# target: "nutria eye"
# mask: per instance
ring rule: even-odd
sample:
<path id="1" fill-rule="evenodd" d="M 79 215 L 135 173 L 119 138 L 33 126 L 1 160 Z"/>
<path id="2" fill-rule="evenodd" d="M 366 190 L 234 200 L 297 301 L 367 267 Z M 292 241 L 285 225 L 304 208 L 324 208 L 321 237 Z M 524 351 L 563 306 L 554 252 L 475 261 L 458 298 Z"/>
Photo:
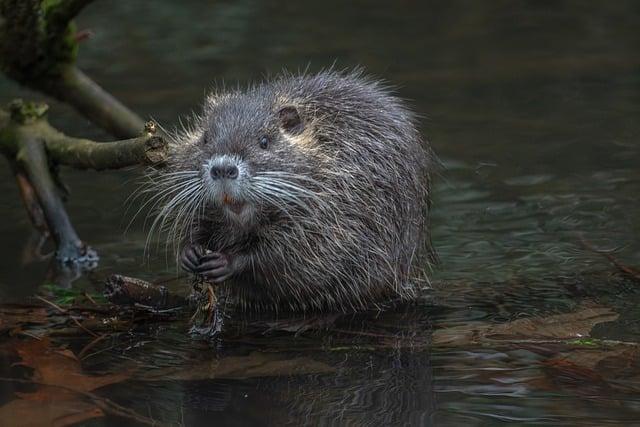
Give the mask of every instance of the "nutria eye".
<path id="1" fill-rule="evenodd" d="M 268 148 L 269 142 L 269 138 L 265 136 L 263 136 L 260 140 L 260 148 L 264 149 Z"/>

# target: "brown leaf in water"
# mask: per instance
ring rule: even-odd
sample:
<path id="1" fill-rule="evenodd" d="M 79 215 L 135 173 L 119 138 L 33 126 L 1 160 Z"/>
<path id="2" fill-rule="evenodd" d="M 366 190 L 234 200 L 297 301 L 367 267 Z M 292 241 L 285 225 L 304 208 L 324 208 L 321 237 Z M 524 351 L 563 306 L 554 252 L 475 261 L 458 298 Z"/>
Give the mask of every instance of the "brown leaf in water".
<path id="1" fill-rule="evenodd" d="M 597 396 L 609 395 L 612 387 L 602 374 L 590 368 L 576 364 L 568 360 L 562 359 L 551 359 L 542 362 L 542 369 L 551 385 L 550 389 L 569 391 L 581 395 L 599 395 Z"/>
<path id="2" fill-rule="evenodd" d="M 592 303 L 583 303 L 574 312 L 558 315 L 525 318 L 499 325 L 492 325 L 480 322 L 436 330 L 433 335 L 433 345 L 450 347 L 489 344 L 511 345 L 517 344 L 538 353 L 553 357 L 540 362 L 540 366 L 544 376 L 529 380 L 532 386 L 543 389 L 588 396 L 599 396 L 617 394 L 637 395 L 640 391 L 640 367 L 636 356 L 638 345 L 633 343 L 615 342 L 595 342 L 589 338 L 592 329 L 596 324 L 617 320 L 619 315 L 609 308 L 596 305 Z"/>
<path id="3" fill-rule="evenodd" d="M 12 304 L 0 305 L 0 331 L 8 329 L 13 329 L 25 324 L 46 324 L 50 322 L 47 317 L 47 313 L 45 308 L 40 306 L 14 305 Z"/>
<path id="4" fill-rule="evenodd" d="M 11 350 L 20 360 L 12 366 L 26 366 L 33 370 L 32 379 L 36 388 L 35 392 L 14 392 L 18 398 L 0 407 L 0 419 L 12 421 L 11 425 L 52 425 L 65 426 L 105 415 L 84 393 L 107 385 L 122 382 L 131 376 L 132 372 L 100 376 L 90 376 L 83 373 L 80 360 L 68 349 L 57 350 L 52 348 L 48 339 L 34 340 L 12 340 L 8 344 Z"/>
<path id="5" fill-rule="evenodd" d="M 544 317 L 536 317 L 519 319 L 509 323 L 497 326 L 488 331 L 486 336 L 492 339 L 498 339 L 512 337 L 517 337 L 549 339 L 577 339 L 589 336 L 592 329 L 596 324 L 618 320 L 619 314 L 615 313 L 611 308 L 591 305 L 582 304 L 576 311 L 569 313 Z"/>
<path id="6" fill-rule="evenodd" d="M 27 366 L 35 370 L 32 379 L 37 382 L 68 387 L 75 390 L 86 391 L 91 391 L 110 384 L 119 383 L 131 377 L 131 372 L 100 376 L 89 376 L 83 373 L 80 362 L 70 350 L 55 350 L 50 348 L 50 342 L 44 338 L 40 340 L 24 340 L 14 341 L 13 345 L 21 361 L 19 365 Z M 34 393 L 23 393 L 19 396 L 26 399 L 45 400 L 59 400 L 64 393 L 75 395 L 70 391 L 61 390 L 57 387 L 42 386 Z"/>
<path id="7" fill-rule="evenodd" d="M 0 417 L 3 421 L 3 425 L 12 425 L 24 427 L 59 426 L 71 426 L 95 418 L 104 417 L 104 412 L 90 403 L 86 403 L 79 400 L 73 401 L 62 401 L 48 402 L 44 403 L 31 400 L 16 399 L 0 407 Z"/>
<path id="8" fill-rule="evenodd" d="M 640 391 L 640 365 L 637 358 L 638 347 L 627 343 L 609 343 L 605 348 L 576 347 L 558 354 L 552 359 L 543 362 L 542 367 L 546 377 L 538 384 L 541 388 L 568 391 L 580 395 L 599 395 L 624 394 L 636 396 Z"/>
<path id="9" fill-rule="evenodd" d="M 539 342 L 577 339 L 588 337 L 593 327 L 597 324 L 616 320 L 620 316 L 609 308 L 583 302 L 574 312 L 543 317 L 534 317 L 518 319 L 512 322 L 496 325 L 480 322 L 445 328 L 434 331 L 433 336 L 433 346 L 460 346 L 472 343 L 495 342 L 509 342 L 518 341 Z"/>
<path id="10" fill-rule="evenodd" d="M 629 360 L 633 360 L 637 348 L 626 343 L 610 343 L 604 347 L 591 348 L 583 346 L 578 346 L 566 350 L 556 354 L 554 358 L 566 361 L 600 372 L 608 371 L 613 372 L 619 370 L 633 370 L 638 371 L 640 368 L 637 363 L 633 363 L 632 366 L 627 366 Z"/>
<path id="11" fill-rule="evenodd" d="M 544 377 L 531 379 L 530 383 L 538 388 L 583 396 L 607 396 L 611 398 L 599 402 L 604 405 L 617 405 L 622 396 L 637 396 L 640 391 L 640 368 L 635 360 L 636 346 L 623 343 L 613 343 L 603 348 L 576 347 L 556 355 L 551 359 L 540 362 Z"/>

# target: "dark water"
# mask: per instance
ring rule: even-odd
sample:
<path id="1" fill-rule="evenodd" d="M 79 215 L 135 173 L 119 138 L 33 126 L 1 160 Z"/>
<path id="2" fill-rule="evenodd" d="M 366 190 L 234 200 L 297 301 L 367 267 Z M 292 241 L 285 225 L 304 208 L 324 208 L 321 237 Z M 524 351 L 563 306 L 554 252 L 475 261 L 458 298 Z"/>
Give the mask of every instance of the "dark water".
<path id="1" fill-rule="evenodd" d="M 137 363 L 145 372 L 126 384 L 105 389 L 104 394 L 144 414 L 177 425 L 469 425 L 640 425 L 640 376 L 637 356 L 601 358 L 591 372 L 554 370 L 553 360 L 568 358 L 569 349 L 523 337 L 497 345 L 467 342 L 448 345 L 438 338 L 441 333 L 510 323 L 516 319 L 572 313 L 586 303 L 607 307 L 620 315 L 617 321 L 596 325 L 593 337 L 635 343 L 640 332 L 639 285 L 621 279 L 605 258 L 580 244 L 584 238 L 597 248 L 611 250 L 625 265 L 640 265 L 640 4 L 633 1 L 599 2 L 563 1 L 419 2 L 262 2 L 247 0 L 211 2 L 96 2 L 79 17 L 79 27 L 91 27 L 96 35 L 82 46 L 79 63 L 85 71 L 137 112 L 169 126 L 198 107 L 206 90 L 216 82 L 245 83 L 285 68 L 318 70 L 335 64 L 339 68 L 362 65 L 372 74 L 393 83 L 423 117 L 422 129 L 443 161 L 434 190 L 433 239 L 442 262 L 433 271 L 433 287 L 417 305 L 379 314 L 338 320 L 333 329 L 299 335 L 235 333 L 210 345 L 189 340 L 185 324 L 160 326 L 87 363 L 88 369 Z M 141 170 L 99 173 L 63 171 L 73 193 L 67 207 L 80 236 L 101 253 L 100 276 L 118 272 L 152 280 L 173 273 L 174 267 L 158 252 L 143 260 L 145 233 L 139 220 L 124 233 L 131 216 L 124 205 Z M 36 292 L 44 277 L 47 263 L 25 263 L 24 245 L 31 230 L 7 167 L 2 173 L 0 298 L 18 300 Z M 52 101 L 51 121 L 69 134 L 109 139 L 68 108 Z M 41 98 L 0 77 L 0 103 L 16 97 Z M 236 356 L 238 371 L 220 375 L 219 363 Z M 88 279 L 79 279 L 76 286 L 93 287 Z M 242 368 L 258 359 L 261 369 Z"/>

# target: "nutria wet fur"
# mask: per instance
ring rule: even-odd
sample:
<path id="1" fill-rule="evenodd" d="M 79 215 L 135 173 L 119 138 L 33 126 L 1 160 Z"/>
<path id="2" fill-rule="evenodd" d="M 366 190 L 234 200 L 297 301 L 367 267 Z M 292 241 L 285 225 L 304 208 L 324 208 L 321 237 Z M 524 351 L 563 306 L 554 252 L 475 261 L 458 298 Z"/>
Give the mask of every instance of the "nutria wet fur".
<path id="1" fill-rule="evenodd" d="M 427 220 L 429 211 L 431 151 L 416 129 L 414 115 L 386 87 L 363 76 L 360 71 L 341 73 L 329 71 L 313 75 L 284 75 L 241 91 L 212 93 L 206 100 L 203 114 L 175 138 L 169 165 L 153 179 L 158 216 L 153 227 L 167 230 L 169 239 L 175 243 L 182 267 L 218 284 L 245 309 L 335 310 L 352 311 L 371 307 L 392 298 L 408 299 L 414 296 L 416 284 L 422 283 L 431 253 Z"/>

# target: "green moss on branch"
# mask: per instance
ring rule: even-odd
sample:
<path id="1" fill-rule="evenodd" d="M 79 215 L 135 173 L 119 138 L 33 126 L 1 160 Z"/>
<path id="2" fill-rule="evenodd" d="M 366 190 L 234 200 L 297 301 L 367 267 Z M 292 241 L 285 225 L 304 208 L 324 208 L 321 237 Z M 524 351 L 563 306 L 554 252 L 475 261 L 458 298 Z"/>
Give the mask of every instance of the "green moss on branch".
<path id="1" fill-rule="evenodd" d="M 23 85 L 40 91 L 72 105 L 80 113 L 113 135 L 119 138 L 130 138 L 136 136 L 145 122 L 138 116 L 118 101 L 74 66 L 78 50 L 78 43 L 75 37 L 75 26 L 72 20 L 91 0 L 0 0 L 0 69 L 9 77 Z"/>
<path id="2" fill-rule="evenodd" d="M 48 122 L 46 114 L 47 109 L 45 104 L 24 103 L 18 100 L 11 103 L 11 119 L 7 121 L 5 125 L 0 127 L 0 151 L 10 158 L 20 152 L 22 141 L 35 139 L 43 141 L 50 160 L 53 164 L 61 164 L 80 169 L 114 169 L 141 164 L 158 164 L 164 162 L 168 154 L 168 145 L 164 139 L 150 133 L 146 133 L 138 137 L 125 140 L 109 142 L 97 142 L 86 139 L 67 136 L 51 126 Z M 6 114 L 0 111 L 0 123 Z M 140 127 L 137 134 L 142 134 L 144 128 Z"/>

